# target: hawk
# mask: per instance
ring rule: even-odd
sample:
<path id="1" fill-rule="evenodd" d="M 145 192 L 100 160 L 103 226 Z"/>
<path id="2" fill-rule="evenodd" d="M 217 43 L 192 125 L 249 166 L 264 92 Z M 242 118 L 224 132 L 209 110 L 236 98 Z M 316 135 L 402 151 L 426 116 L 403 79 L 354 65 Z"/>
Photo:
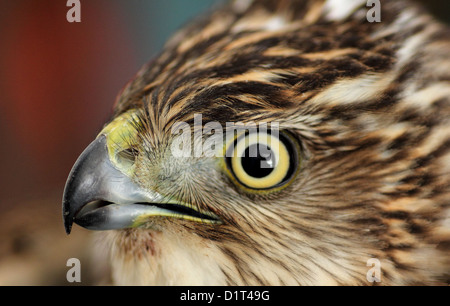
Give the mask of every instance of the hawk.
<path id="1" fill-rule="evenodd" d="M 70 233 L 73 223 L 98 232 L 98 252 L 106 252 L 110 261 L 112 279 L 115 284 L 148 285 L 449 285 L 450 274 L 450 30 L 436 21 L 418 5 L 408 1 L 383 1 L 379 7 L 381 22 L 369 22 L 367 1 L 248 0 L 230 2 L 197 19 L 174 35 L 155 59 L 143 67 L 121 92 L 116 100 L 113 117 L 77 160 L 68 178 L 63 198 L 63 215 L 66 231 Z M 369 279 L 372 259 L 379 262 L 380 277 L 374 282 Z M 256 122 L 256 129 L 230 129 L 231 122 L 241 126 Z M 201 150 L 209 140 L 212 154 Z"/>

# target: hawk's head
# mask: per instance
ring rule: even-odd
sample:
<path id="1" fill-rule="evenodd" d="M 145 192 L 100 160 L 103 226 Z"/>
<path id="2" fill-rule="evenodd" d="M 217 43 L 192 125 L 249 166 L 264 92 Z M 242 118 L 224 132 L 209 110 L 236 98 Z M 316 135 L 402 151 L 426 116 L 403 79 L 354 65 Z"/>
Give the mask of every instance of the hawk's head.
<path id="1" fill-rule="evenodd" d="M 114 281 L 121 284 L 367 284 L 368 259 L 377 258 L 381 265 L 381 284 L 447 283 L 450 270 L 448 253 L 450 244 L 450 49 L 449 30 L 436 22 L 419 8 L 404 1 L 383 1 L 380 8 L 381 22 L 369 22 L 366 1 L 275 1 L 235 1 L 199 20 L 176 34 L 156 59 L 144 67 L 120 94 L 115 107 L 115 115 L 75 164 L 66 187 L 63 204 L 65 225 L 69 233 L 73 222 L 90 229 L 103 230 L 103 241 L 110 253 Z"/>

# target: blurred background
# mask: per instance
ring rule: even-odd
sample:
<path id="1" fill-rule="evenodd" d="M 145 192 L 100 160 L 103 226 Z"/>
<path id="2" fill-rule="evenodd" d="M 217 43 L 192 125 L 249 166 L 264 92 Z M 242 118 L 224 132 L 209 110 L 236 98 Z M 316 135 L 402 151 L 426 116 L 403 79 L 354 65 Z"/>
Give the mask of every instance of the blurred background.
<path id="1" fill-rule="evenodd" d="M 67 259 L 77 257 L 82 261 L 82 285 L 97 284 L 101 268 L 91 269 L 89 261 L 92 254 L 85 253 L 89 233 L 76 225 L 71 236 L 66 236 L 62 225 L 61 206 L 62 193 L 67 176 L 78 155 L 94 138 L 110 115 L 116 95 L 141 66 L 158 54 L 168 37 L 191 18 L 223 1 L 215 0 L 81 0 L 81 23 L 70 23 L 66 21 L 67 0 L 0 0 L 0 285 L 66 285 Z M 432 10 L 436 16 L 445 22 L 450 22 L 450 0 L 428 0 L 422 2 Z"/>
<path id="2" fill-rule="evenodd" d="M 0 284 L 47 285 L 66 285 L 67 258 L 78 257 L 82 264 L 82 284 L 96 283 L 97 279 L 89 265 L 90 254 L 85 254 L 88 231 L 76 226 L 71 236 L 66 236 L 62 222 L 61 201 L 64 185 L 71 168 L 80 153 L 96 136 L 105 121 L 110 117 L 113 103 L 118 92 L 134 75 L 142 65 L 158 54 L 167 38 L 189 19 L 216 4 L 218 0 L 173 0 L 155 1 L 133 0 L 81 0 L 81 23 L 70 23 L 66 21 L 67 0 L 0 0 Z"/>

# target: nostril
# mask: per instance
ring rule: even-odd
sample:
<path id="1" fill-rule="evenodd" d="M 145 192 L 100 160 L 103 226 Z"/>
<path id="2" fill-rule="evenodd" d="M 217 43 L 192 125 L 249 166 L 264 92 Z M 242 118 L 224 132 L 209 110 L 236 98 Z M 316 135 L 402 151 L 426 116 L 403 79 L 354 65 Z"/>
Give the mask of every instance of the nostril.
<path id="1" fill-rule="evenodd" d="M 138 154 L 139 153 L 138 150 L 132 147 L 125 149 L 119 152 L 118 155 L 119 157 L 124 158 L 131 159 L 129 160 L 134 160 Z"/>
<path id="2" fill-rule="evenodd" d="M 118 152 L 116 155 L 117 160 L 119 161 L 121 165 L 127 168 L 133 166 L 133 165 L 135 162 L 137 155 L 138 157 L 139 152 L 138 150 L 132 147 L 125 149 Z"/>

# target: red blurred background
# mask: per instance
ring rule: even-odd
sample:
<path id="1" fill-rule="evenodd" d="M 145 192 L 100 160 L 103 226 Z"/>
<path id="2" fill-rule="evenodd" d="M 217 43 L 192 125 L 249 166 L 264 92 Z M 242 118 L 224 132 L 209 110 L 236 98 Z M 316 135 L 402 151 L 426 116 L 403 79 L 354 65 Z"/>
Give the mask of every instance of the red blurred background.
<path id="1" fill-rule="evenodd" d="M 0 8 L 0 94 L 0 209 L 12 204 L 11 198 L 38 197 L 57 190 L 61 192 L 71 167 L 82 150 L 94 137 L 110 114 L 115 96 L 126 83 L 151 56 L 156 54 L 169 30 L 174 30 L 189 17 L 209 5 L 213 1 L 192 1 L 186 10 L 186 1 L 125 1 L 97 0 L 81 1 L 82 23 L 69 23 L 66 19 L 66 13 L 70 8 L 66 6 L 67 0 L 30 0 L 8 1 L 2 0 Z M 165 20 L 160 17 L 165 14 Z"/>
<path id="2" fill-rule="evenodd" d="M 129 29 L 117 5 L 104 5 L 100 0 L 83 6 L 81 23 L 69 23 L 66 19 L 67 8 L 64 1 L 40 0 L 41 1 L 9 2 L 9 13 L 3 21 L 2 32 L 2 56 L 0 57 L 2 93 L 0 119 L 1 150 L 0 155 L 2 174 L 0 178 L 0 199 L 4 200 L 15 196 L 34 196 L 62 188 L 71 164 L 79 153 L 81 148 L 86 145 L 107 117 L 116 93 L 133 74 L 138 67 L 135 49 L 127 33 Z M 9 205 L 7 200 L 1 205 Z"/>
<path id="3" fill-rule="evenodd" d="M 67 259 L 74 257 L 82 261 L 82 284 L 98 284 L 100 280 L 95 273 L 99 265 L 90 263 L 95 254 L 89 254 L 92 233 L 78 227 L 67 238 L 62 222 L 61 200 L 65 182 L 72 166 L 81 152 L 94 138 L 110 115 L 116 95 L 140 67 L 156 55 L 169 35 L 190 18 L 208 7 L 215 0 L 168 0 L 160 1 L 126 0 L 81 0 L 81 23 L 69 23 L 65 17 L 68 11 L 67 0 L 0 0 L 0 285 L 66 285 Z M 100 272 L 101 280 L 106 273 Z"/>

